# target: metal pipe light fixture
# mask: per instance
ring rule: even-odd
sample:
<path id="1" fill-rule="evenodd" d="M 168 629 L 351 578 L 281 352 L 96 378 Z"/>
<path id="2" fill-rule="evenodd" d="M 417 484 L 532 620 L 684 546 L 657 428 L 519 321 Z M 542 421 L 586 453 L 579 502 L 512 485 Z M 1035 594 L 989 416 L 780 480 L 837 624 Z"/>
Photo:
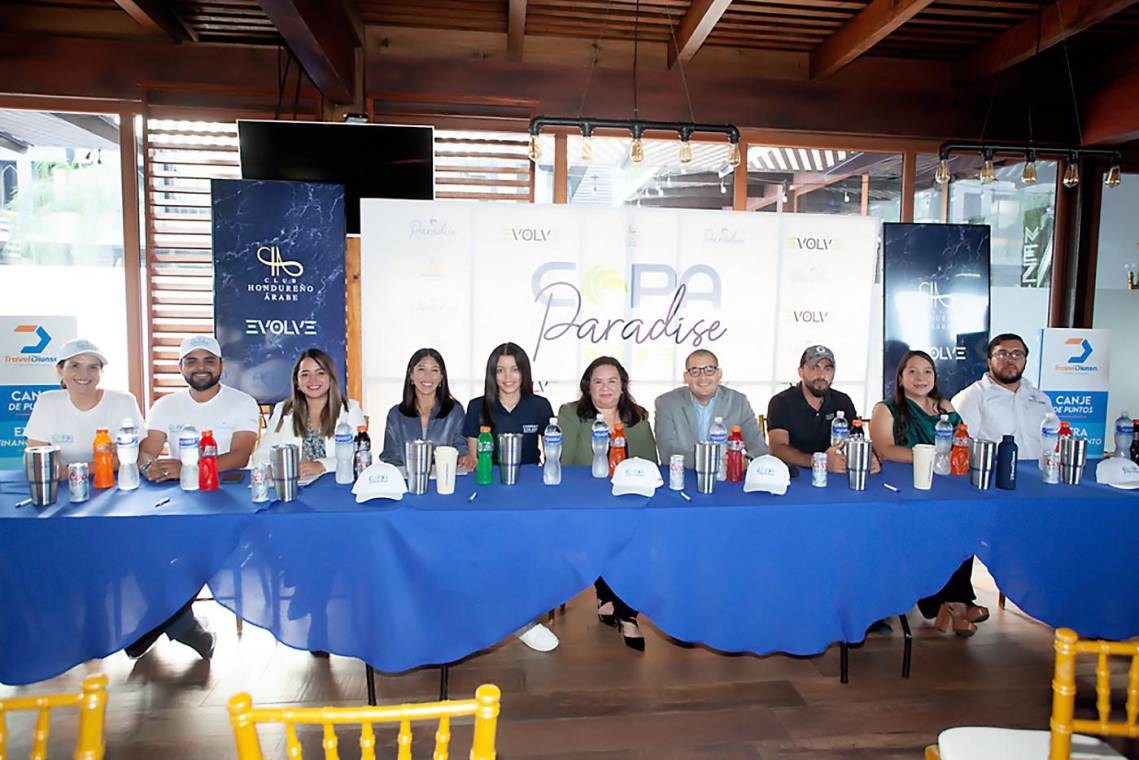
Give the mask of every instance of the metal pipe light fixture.
<path id="1" fill-rule="evenodd" d="M 1068 188 L 1072 189 L 1078 186 L 1080 180 L 1078 164 L 1078 157 L 1074 155 L 1069 156 L 1067 166 L 1062 181 L 1063 185 Z"/>
<path id="2" fill-rule="evenodd" d="M 991 150 L 985 150 L 982 152 L 983 158 L 983 163 L 979 175 L 980 181 L 985 184 L 992 183 L 995 179 L 995 173 L 993 161 L 993 155 Z"/>
<path id="3" fill-rule="evenodd" d="M 634 139 L 630 148 L 630 159 L 636 164 L 644 159 L 643 134 L 648 131 L 673 132 L 680 138 L 679 159 L 682 163 L 689 163 L 692 159 L 691 135 L 699 133 L 726 135 L 730 144 L 728 163 L 735 169 L 742 163 L 742 152 L 740 148 L 740 133 L 736 126 L 729 124 L 715 124 L 615 119 L 537 116 L 531 119 L 529 125 L 530 141 L 528 154 L 531 160 L 537 162 L 541 157 L 539 136 L 545 127 L 567 127 L 579 129 L 583 136 L 583 160 L 589 160 L 584 157 L 589 139 L 597 129 L 628 131 Z"/>
<path id="4" fill-rule="evenodd" d="M 1022 184 L 1027 185 L 1035 184 L 1037 181 L 1036 154 L 1034 150 L 1030 150 L 1026 152 L 1026 159 L 1022 170 L 1021 179 Z"/>
<path id="5" fill-rule="evenodd" d="M 1080 181 L 1079 160 L 1085 157 L 1095 157 L 1106 158 L 1110 164 L 1104 180 L 1105 187 L 1114 188 L 1121 184 L 1121 152 L 1108 149 L 1072 148 L 1016 144 L 962 143 L 948 142 L 940 145 L 938 166 L 935 175 L 935 182 L 944 185 L 952 181 L 949 164 L 951 154 L 979 154 L 983 161 L 979 176 L 982 183 L 992 182 L 995 178 L 993 158 L 995 154 L 1023 154 L 1025 163 L 1021 176 L 1022 183 L 1027 185 L 1037 182 L 1036 158 L 1039 154 L 1065 158 L 1067 165 L 1062 180 L 1063 185 L 1069 189 L 1077 187 Z"/>

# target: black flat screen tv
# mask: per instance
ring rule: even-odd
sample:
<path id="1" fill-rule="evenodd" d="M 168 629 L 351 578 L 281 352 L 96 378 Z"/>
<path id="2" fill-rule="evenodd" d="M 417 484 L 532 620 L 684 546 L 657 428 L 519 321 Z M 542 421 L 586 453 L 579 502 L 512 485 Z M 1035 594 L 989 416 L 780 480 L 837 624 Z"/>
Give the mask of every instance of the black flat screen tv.
<path id="1" fill-rule="evenodd" d="M 346 230 L 348 234 L 360 234 L 360 198 L 434 199 L 433 128 L 421 126 L 284 121 L 238 120 L 238 131 L 241 173 L 243 179 L 282 180 L 340 183 L 346 187 Z"/>

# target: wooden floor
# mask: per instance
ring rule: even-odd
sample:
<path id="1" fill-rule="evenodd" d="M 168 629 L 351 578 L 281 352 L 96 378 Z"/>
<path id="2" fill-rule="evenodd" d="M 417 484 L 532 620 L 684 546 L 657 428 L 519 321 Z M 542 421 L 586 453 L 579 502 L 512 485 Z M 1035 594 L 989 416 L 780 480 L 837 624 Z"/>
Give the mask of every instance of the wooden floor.
<path id="1" fill-rule="evenodd" d="M 900 679 L 902 637 L 895 618 L 893 635 L 875 636 L 850 653 L 851 683 L 840 685 L 838 648 L 812 658 L 729 656 L 678 645 L 645 623 L 648 647 L 644 655 L 625 648 L 617 634 L 595 621 L 592 590 L 572 600 L 553 626 L 563 642 L 554 653 L 539 654 L 512 639 L 451 669 L 451 696 L 468 697 L 479 683 L 496 682 L 504 693 L 498 745 L 500 758 L 777 758 L 922 759 L 922 748 L 948 726 L 967 724 L 1046 728 L 1050 709 L 1051 631 L 1011 610 L 999 611 L 990 581 L 979 566 L 977 588 L 994 615 L 970 641 L 940 634 L 910 611 L 915 640 L 912 678 Z M 268 633 L 248 626 L 239 638 L 232 615 L 210 601 L 196 606 L 219 634 L 217 653 L 209 665 L 178 644 L 163 640 L 138 663 L 120 653 L 76 668 L 54 680 L 25 689 L 0 687 L 0 696 L 73 689 L 86 674 L 104 671 L 110 678 L 107 723 L 108 760 L 200 760 L 235 757 L 226 707 L 230 695 L 247 689 L 263 705 L 351 705 L 365 702 L 363 665 L 348 658 L 319 659 L 276 643 Z M 382 703 L 429 700 L 438 696 L 437 670 L 378 678 Z M 8 716 L 10 757 L 26 757 L 31 740 L 32 716 Z M 54 718 L 50 757 L 69 757 L 74 721 Z M 1090 714 L 1095 699 L 1091 684 L 1094 661 L 1080 666 L 1081 712 Z M 358 758 L 358 731 L 340 730 L 340 757 Z M 262 728 L 263 749 L 284 758 L 282 731 Z M 465 758 L 469 743 L 469 724 L 454 728 L 453 758 Z M 433 726 L 416 731 L 415 756 L 430 757 Z M 306 758 L 322 758 L 319 732 L 302 733 Z M 395 758 L 394 732 L 381 733 L 388 757 Z M 1129 758 L 1139 758 L 1135 743 L 1116 744 Z"/>

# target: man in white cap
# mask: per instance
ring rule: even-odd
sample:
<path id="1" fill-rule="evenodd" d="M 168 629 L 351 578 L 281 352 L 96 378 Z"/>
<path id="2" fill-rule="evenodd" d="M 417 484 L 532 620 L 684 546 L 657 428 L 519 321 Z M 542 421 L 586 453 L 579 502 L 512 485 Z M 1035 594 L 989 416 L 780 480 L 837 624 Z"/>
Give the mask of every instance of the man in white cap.
<path id="1" fill-rule="evenodd" d="M 183 339 L 179 353 L 179 370 L 190 387 L 161 398 L 152 405 L 147 421 L 147 436 L 140 446 L 140 471 L 151 482 L 178 481 L 181 470 L 177 438 L 185 426 L 193 426 L 197 431 L 212 430 L 217 443 L 217 467 L 219 472 L 240 469 L 246 466 L 255 448 L 260 420 L 260 412 L 256 401 L 249 395 L 220 383 L 223 366 L 220 346 L 214 336 L 201 335 Z M 127 655 L 137 658 L 146 652 L 162 633 L 194 649 L 204 660 L 212 656 L 216 637 L 192 614 L 192 599 L 163 624 L 126 648 Z M 161 449 L 169 441 L 171 457 L 160 458 Z"/>

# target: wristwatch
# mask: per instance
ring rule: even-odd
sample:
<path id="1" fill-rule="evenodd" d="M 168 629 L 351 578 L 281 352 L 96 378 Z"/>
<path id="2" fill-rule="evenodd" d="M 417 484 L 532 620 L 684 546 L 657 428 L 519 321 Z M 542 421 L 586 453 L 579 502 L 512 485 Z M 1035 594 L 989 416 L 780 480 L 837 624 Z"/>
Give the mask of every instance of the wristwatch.
<path id="1" fill-rule="evenodd" d="M 144 464 L 140 467 L 140 471 L 145 477 L 147 474 L 149 469 L 153 464 L 155 460 L 151 459 Z"/>

